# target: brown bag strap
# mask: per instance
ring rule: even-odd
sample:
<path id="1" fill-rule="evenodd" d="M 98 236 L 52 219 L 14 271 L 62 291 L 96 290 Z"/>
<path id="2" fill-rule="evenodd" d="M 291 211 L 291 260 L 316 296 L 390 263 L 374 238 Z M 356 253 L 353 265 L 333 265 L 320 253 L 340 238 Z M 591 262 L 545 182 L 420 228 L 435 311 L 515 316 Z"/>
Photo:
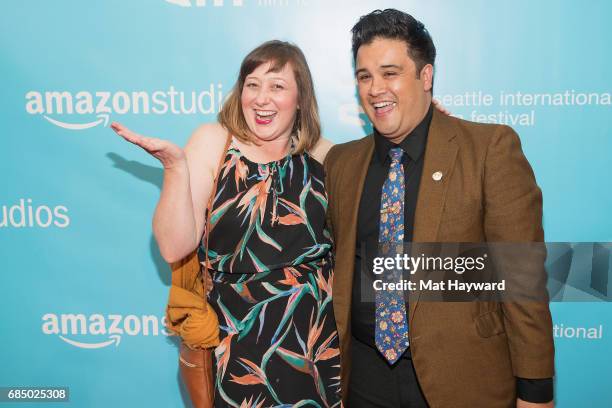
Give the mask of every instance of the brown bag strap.
<path id="1" fill-rule="evenodd" d="M 220 157 L 218 165 L 215 173 L 212 190 L 207 204 L 204 242 L 205 244 L 205 270 L 202 275 L 204 292 L 205 296 L 207 293 L 207 278 L 205 274 L 210 265 L 208 253 L 208 249 L 210 230 L 210 226 L 212 207 L 215 196 L 217 192 L 218 179 L 220 178 L 221 172 L 232 138 L 228 131 L 224 149 Z"/>

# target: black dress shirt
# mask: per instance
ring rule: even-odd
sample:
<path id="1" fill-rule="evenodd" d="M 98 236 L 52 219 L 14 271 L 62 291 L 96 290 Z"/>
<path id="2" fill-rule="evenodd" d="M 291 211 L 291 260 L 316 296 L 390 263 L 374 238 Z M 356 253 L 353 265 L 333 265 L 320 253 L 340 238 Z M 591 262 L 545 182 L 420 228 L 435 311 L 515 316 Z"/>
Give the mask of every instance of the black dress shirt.
<path id="1" fill-rule="evenodd" d="M 374 338 L 375 326 L 375 293 L 372 284 L 374 277 L 371 266 L 370 261 L 378 246 L 381 196 L 382 186 L 387 178 L 390 164 L 389 150 L 394 147 L 401 147 L 405 153 L 402 160 L 405 178 L 404 217 L 404 242 L 411 242 L 413 237 L 413 226 L 420 180 L 423 169 L 424 155 L 429 128 L 433 114 L 432 106 L 422 121 L 399 145 L 395 145 L 375 130 L 374 135 L 375 150 L 369 165 L 359 206 L 358 215 L 356 253 L 354 279 L 352 292 L 352 334 L 356 339 L 376 349 Z M 362 271 L 362 261 L 367 267 Z M 403 356 L 409 358 L 409 351 Z"/>
<path id="2" fill-rule="evenodd" d="M 375 149 L 367 173 L 359 206 L 354 278 L 352 292 L 351 332 L 354 338 L 376 350 L 374 338 L 375 330 L 375 293 L 372 284 L 375 279 L 370 262 L 378 247 L 378 241 L 380 218 L 380 207 L 382 187 L 388 175 L 390 163 L 389 150 L 395 147 L 401 147 L 405 153 L 402 160 L 405 178 L 404 215 L 404 242 L 412 242 L 414 222 L 420 180 L 423 170 L 425 151 L 429 129 L 433 114 L 433 106 L 430 107 L 426 115 L 419 125 L 396 146 L 374 129 Z M 527 379 L 517 378 L 517 396 L 527 402 L 547 402 L 553 399 L 553 390 L 552 379 Z M 410 358 L 410 348 L 401 358 Z M 367 266 L 363 271 L 362 263 Z"/>

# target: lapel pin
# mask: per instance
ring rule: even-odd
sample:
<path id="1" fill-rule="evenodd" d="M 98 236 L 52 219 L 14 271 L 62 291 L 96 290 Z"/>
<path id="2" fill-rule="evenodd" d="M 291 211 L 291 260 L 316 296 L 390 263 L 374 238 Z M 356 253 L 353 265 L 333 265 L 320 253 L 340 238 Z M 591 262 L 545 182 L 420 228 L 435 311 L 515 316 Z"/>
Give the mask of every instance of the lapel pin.
<path id="1" fill-rule="evenodd" d="M 437 171 L 432 174 L 432 179 L 435 181 L 440 181 L 442 179 L 443 175 L 443 173 L 439 171 Z"/>

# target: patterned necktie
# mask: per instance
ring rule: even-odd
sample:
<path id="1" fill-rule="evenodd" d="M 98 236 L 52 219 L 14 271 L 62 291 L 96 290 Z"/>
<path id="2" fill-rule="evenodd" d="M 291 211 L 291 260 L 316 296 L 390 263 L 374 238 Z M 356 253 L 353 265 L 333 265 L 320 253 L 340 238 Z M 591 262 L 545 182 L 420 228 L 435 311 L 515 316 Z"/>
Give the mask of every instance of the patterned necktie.
<path id="1" fill-rule="evenodd" d="M 404 236 L 404 196 L 405 192 L 404 173 L 402 162 L 403 150 L 399 147 L 390 149 L 391 162 L 387 179 L 382 187 L 379 234 L 379 246 L 382 250 L 379 255 L 395 258 L 397 244 L 402 244 Z M 375 317 L 375 343 L 378 349 L 391 365 L 395 363 L 402 355 L 408 347 L 409 343 L 408 336 L 408 326 L 406 312 L 406 307 L 402 290 L 377 290 L 375 298 L 376 306 Z M 395 269 L 388 271 L 384 271 L 381 277 L 383 282 L 400 282 L 402 278 L 401 271 Z"/>

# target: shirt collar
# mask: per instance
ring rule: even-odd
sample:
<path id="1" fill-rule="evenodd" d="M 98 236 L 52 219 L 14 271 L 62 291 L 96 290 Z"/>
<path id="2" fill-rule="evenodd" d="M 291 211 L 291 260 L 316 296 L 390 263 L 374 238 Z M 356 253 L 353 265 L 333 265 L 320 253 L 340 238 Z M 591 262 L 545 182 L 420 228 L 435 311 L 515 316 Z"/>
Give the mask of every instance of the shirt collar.
<path id="1" fill-rule="evenodd" d="M 397 146 L 401 147 L 411 160 L 416 161 L 421 157 L 425 150 L 428 133 L 433 114 L 433 105 L 430 104 L 430 106 L 426 115 L 416 128 L 411 132 L 397 145 L 392 143 L 375 129 L 374 128 L 375 151 L 377 156 L 381 163 L 385 163 L 389 158 L 388 154 L 390 149 Z"/>

